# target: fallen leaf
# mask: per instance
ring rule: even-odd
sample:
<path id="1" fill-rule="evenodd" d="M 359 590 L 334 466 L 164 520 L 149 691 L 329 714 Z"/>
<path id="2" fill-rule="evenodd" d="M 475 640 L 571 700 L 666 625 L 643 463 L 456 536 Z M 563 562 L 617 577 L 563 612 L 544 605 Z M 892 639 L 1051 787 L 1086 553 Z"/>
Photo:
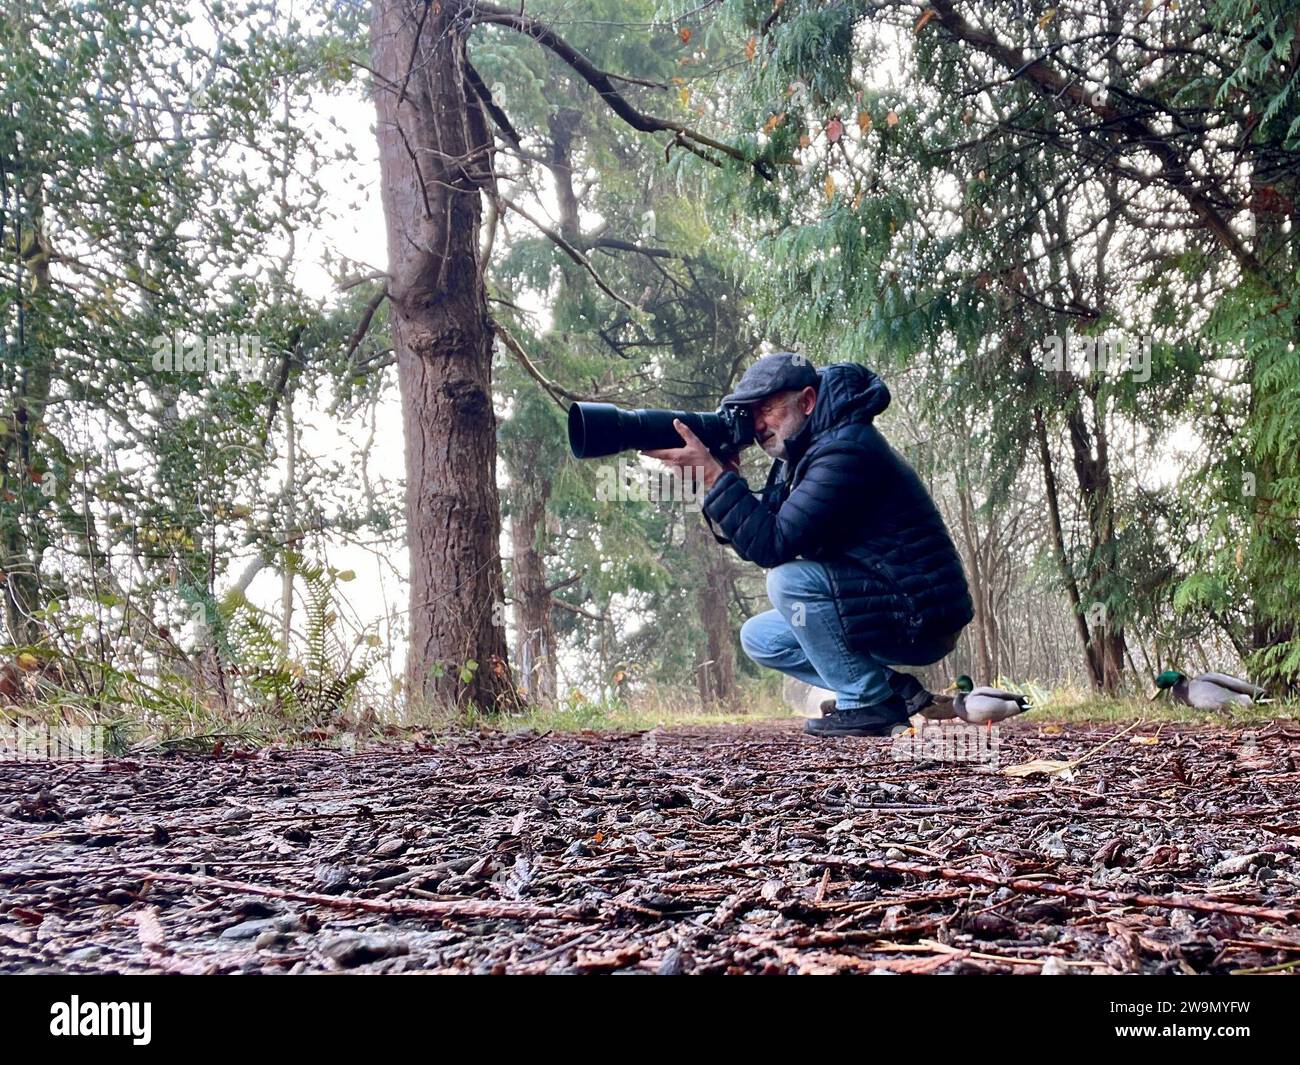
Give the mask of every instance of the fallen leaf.
<path id="1" fill-rule="evenodd" d="M 633 946 L 608 950 L 580 950 L 576 952 L 575 965 L 581 969 L 616 969 L 623 968 L 639 960 L 641 956 L 641 947 Z"/>
<path id="2" fill-rule="evenodd" d="M 689 44 L 692 37 L 692 30 L 687 27 L 682 27 L 679 31 L 678 36 L 683 44 Z"/>
<path id="3" fill-rule="evenodd" d="M 825 129 L 828 141 L 831 143 L 836 143 L 842 135 L 844 127 L 838 116 L 830 120 Z"/>
<path id="4" fill-rule="evenodd" d="M 763 132 L 769 134 L 775 130 L 785 119 L 787 113 L 783 112 L 781 113 L 772 115 L 765 124 L 763 128 Z"/>
<path id="5" fill-rule="evenodd" d="M 894 110 L 890 110 L 886 117 L 887 126 L 892 128 L 898 124 L 899 118 Z"/>
<path id="6" fill-rule="evenodd" d="M 926 10 L 917 21 L 914 28 L 914 32 L 918 33 L 936 16 L 937 12 L 932 8 Z"/>
<path id="7" fill-rule="evenodd" d="M 828 174 L 825 179 L 824 186 L 824 191 L 828 202 L 833 202 L 835 193 L 835 185 L 832 176 Z"/>
<path id="8" fill-rule="evenodd" d="M 868 132 L 872 125 L 872 119 L 870 114 L 865 111 L 860 111 L 857 116 L 857 123 L 859 128 L 862 133 Z"/>
<path id="9" fill-rule="evenodd" d="M 751 36 L 747 42 L 745 48 L 745 55 L 747 60 L 751 61 L 755 58 L 756 52 L 756 37 Z"/>
<path id="10" fill-rule="evenodd" d="M 1050 776 L 1064 775 L 1073 769 L 1075 762 L 1044 759 L 1037 759 L 1027 762 L 1006 767 L 1002 770 L 1002 774 L 1013 777 L 1026 777 L 1038 774 Z"/>

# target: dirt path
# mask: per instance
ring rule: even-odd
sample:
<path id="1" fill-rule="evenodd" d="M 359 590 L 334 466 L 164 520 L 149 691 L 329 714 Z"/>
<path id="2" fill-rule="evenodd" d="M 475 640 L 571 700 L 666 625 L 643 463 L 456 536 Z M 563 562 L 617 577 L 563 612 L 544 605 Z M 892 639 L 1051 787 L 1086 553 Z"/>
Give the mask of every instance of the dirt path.
<path id="1" fill-rule="evenodd" d="M 1300 726 L 1282 721 L 1247 734 L 1231 729 L 1165 727 L 1154 744 L 1123 736 L 1087 760 L 1068 782 L 1012 778 L 960 764 L 897 760 L 889 740 L 813 741 L 784 724 L 617 735 L 489 736 L 418 749 L 372 748 L 350 755 L 325 750 L 110 761 L 98 772 L 67 764 L 0 764 L 0 970 L 220 972 L 333 970 L 522 972 L 1063 971 L 1223 972 L 1300 962 Z M 1084 755 L 1119 728 L 1022 724 L 1000 730 L 1000 764 Z"/>

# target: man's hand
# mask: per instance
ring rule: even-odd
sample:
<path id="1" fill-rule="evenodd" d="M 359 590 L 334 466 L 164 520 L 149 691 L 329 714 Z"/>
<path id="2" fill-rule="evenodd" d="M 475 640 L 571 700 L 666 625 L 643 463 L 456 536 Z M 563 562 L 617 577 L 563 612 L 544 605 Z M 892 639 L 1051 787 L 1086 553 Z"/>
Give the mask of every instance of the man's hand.
<path id="1" fill-rule="evenodd" d="M 706 489 L 711 488 L 718 478 L 727 471 L 739 472 L 739 458 L 734 456 L 725 465 L 717 460 L 693 432 L 680 420 L 674 419 L 673 426 L 686 443 L 684 447 L 642 451 L 643 455 L 661 460 L 681 470 L 684 479 L 687 475 L 687 470 L 694 470 Z"/>

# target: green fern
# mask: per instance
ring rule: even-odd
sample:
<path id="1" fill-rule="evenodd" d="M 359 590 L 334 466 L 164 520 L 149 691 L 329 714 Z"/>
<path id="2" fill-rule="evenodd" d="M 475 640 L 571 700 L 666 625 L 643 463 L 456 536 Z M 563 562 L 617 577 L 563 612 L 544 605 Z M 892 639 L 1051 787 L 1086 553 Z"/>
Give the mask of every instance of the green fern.
<path id="1" fill-rule="evenodd" d="M 358 689 L 379 656 L 380 641 L 370 634 L 350 648 L 339 629 L 336 605 L 337 584 L 352 577 L 287 552 L 284 563 L 302 584 L 305 623 L 297 649 L 283 647 L 274 618 L 242 596 L 228 606 L 224 626 L 228 655 L 254 700 L 262 703 L 285 718 L 306 725 L 323 725 L 346 714 L 355 700 Z"/>

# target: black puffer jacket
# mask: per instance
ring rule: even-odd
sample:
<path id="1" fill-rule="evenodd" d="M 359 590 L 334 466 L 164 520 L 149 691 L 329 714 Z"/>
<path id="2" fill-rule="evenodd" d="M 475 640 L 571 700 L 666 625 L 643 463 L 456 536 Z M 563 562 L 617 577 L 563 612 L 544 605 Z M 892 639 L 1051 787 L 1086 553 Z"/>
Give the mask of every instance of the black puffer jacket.
<path id="1" fill-rule="evenodd" d="M 853 647 L 896 664 L 923 664 L 942 656 L 933 650 L 936 642 L 946 651 L 974 613 L 961 563 L 938 510 L 916 473 L 871 423 L 891 402 L 887 385 L 872 371 L 854 364 L 834 364 L 819 371 L 818 397 L 807 426 L 787 443 L 788 462 L 776 462 L 763 492 L 755 495 L 740 476 L 729 471 L 717 480 L 703 502 L 704 512 L 741 557 L 768 569 L 800 557 L 821 562 L 828 569 L 845 628 Z"/>

